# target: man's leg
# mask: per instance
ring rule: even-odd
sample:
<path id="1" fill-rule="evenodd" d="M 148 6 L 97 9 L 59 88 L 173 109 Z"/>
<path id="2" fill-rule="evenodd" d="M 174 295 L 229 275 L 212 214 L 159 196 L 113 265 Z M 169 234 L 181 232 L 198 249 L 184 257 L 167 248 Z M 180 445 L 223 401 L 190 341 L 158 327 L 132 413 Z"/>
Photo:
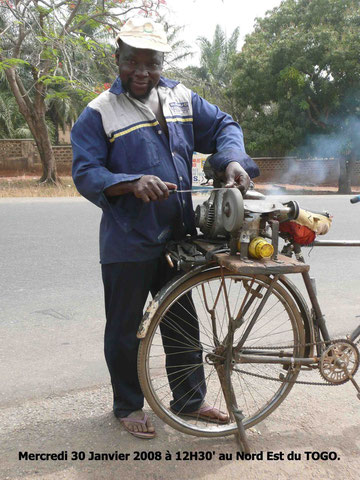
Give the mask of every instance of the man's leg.
<path id="1" fill-rule="evenodd" d="M 166 366 L 169 382 L 173 395 L 173 399 L 170 403 L 173 410 L 184 412 L 193 412 L 199 409 L 203 402 L 206 394 L 206 385 L 203 366 L 202 351 L 199 334 L 199 326 L 196 311 L 189 292 L 171 307 L 160 325 L 166 357 Z M 159 273 L 154 286 L 151 291 L 153 295 L 179 273 L 169 267 L 165 259 L 161 259 L 159 266 Z"/>
<path id="2" fill-rule="evenodd" d="M 148 295 L 153 277 L 155 273 L 158 260 L 143 262 L 127 262 L 102 265 L 102 272 L 105 296 L 106 321 L 105 336 L 105 356 L 111 378 L 114 396 L 114 414 L 118 417 L 127 417 L 130 413 L 143 408 L 144 398 L 139 384 L 137 370 L 137 354 L 139 341 L 136 337 L 138 326 L 142 318 L 144 304 Z"/>

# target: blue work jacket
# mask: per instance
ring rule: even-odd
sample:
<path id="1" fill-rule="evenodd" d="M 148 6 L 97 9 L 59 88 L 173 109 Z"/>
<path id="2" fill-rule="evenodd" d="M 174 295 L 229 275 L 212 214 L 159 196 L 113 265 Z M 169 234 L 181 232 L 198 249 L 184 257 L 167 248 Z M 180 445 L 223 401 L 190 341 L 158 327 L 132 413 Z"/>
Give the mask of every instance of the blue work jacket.
<path id="1" fill-rule="evenodd" d="M 71 138 L 73 153 L 73 178 L 79 193 L 103 210 L 100 228 L 100 263 L 107 263 L 141 261 L 153 259 L 161 255 L 165 244 L 170 239 L 196 233 L 191 194 L 173 194 L 167 200 L 145 203 L 131 194 L 108 198 L 104 193 L 105 189 L 120 182 L 134 181 L 144 175 L 154 175 L 165 181 L 175 183 L 180 191 L 192 188 L 192 157 L 194 151 L 209 154 L 219 152 L 211 162 L 214 170 L 223 171 L 231 161 L 238 161 L 253 178 L 259 174 L 257 166 L 245 152 L 242 131 L 239 125 L 229 116 L 177 82 L 161 77 L 158 87 L 158 92 L 169 134 L 168 139 L 149 107 L 124 92 L 119 76 L 110 89 L 102 93 L 85 108 L 72 129 Z"/>

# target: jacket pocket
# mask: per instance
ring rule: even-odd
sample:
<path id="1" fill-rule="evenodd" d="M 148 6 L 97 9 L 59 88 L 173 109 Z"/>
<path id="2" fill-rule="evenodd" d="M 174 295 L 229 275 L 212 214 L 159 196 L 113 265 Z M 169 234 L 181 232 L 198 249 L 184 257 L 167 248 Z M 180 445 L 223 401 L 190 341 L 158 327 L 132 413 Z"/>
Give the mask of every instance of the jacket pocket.
<path id="1" fill-rule="evenodd" d="M 120 161 L 121 172 L 126 173 L 153 173 L 153 168 L 160 164 L 160 156 L 158 147 L 153 137 L 154 134 L 151 127 L 145 127 L 133 131 L 123 136 L 119 137 L 118 142 L 121 142 L 121 147 L 124 154 Z"/>

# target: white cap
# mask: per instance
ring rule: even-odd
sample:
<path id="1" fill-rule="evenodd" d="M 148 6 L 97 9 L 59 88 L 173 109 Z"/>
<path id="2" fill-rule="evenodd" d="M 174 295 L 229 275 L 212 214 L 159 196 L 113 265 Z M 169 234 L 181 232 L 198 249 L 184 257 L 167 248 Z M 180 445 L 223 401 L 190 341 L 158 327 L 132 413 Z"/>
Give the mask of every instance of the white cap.
<path id="1" fill-rule="evenodd" d="M 138 17 L 133 17 L 124 24 L 116 38 L 116 42 L 120 39 L 126 44 L 135 48 L 155 50 L 161 52 L 169 52 L 173 49 L 168 45 L 165 31 L 162 25 L 148 18 Z"/>

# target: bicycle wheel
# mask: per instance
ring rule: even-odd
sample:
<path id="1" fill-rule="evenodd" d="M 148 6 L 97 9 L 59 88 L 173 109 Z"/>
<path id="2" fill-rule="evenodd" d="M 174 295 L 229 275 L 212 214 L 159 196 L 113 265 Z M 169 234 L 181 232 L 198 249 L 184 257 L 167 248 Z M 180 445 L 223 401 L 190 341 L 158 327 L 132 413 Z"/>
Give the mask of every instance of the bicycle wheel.
<path id="1" fill-rule="evenodd" d="M 140 343 L 138 359 L 139 380 L 145 396 L 152 410 L 170 426 L 184 433 L 200 436 L 220 436 L 233 434 L 237 429 L 234 419 L 226 424 L 218 424 L 186 416 L 190 412 L 198 408 L 197 402 L 204 398 L 209 405 L 226 412 L 228 408 L 219 377 L 219 366 L 224 364 L 223 345 L 227 336 L 230 312 L 232 318 L 236 318 L 241 310 L 243 314 L 240 324 L 235 330 L 233 337 L 233 346 L 238 344 L 269 288 L 271 280 L 268 276 L 249 276 L 224 271 L 224 281 L 222 285 L 221 268 L 215 268 L 200 273 L 181 283 L 172 291 L 168 288 L 169 292 L 160 304 L 154 303 L 156 309 L 146 336 Z M 231 374 L 231 386 L 239 408 L 245 414 L 244 425 L 246 429 L 261 421 L 280 405 L 290 391 L 299 372 L 299 367 L 290 368 L 282 364 L 248 363 L 237 364 L 234 359 Z M 255 348 L 266 356 L 275 346 L 286 346 L 282 353 L 275 348 L 272 355 L 287 355 L 295 358 L 303 355 L 304 331 L 299 311 L 294 301 L 284 288 L 276 283 L 260 313 L 243 346 L 241 351 L 251 351 Z"/>

